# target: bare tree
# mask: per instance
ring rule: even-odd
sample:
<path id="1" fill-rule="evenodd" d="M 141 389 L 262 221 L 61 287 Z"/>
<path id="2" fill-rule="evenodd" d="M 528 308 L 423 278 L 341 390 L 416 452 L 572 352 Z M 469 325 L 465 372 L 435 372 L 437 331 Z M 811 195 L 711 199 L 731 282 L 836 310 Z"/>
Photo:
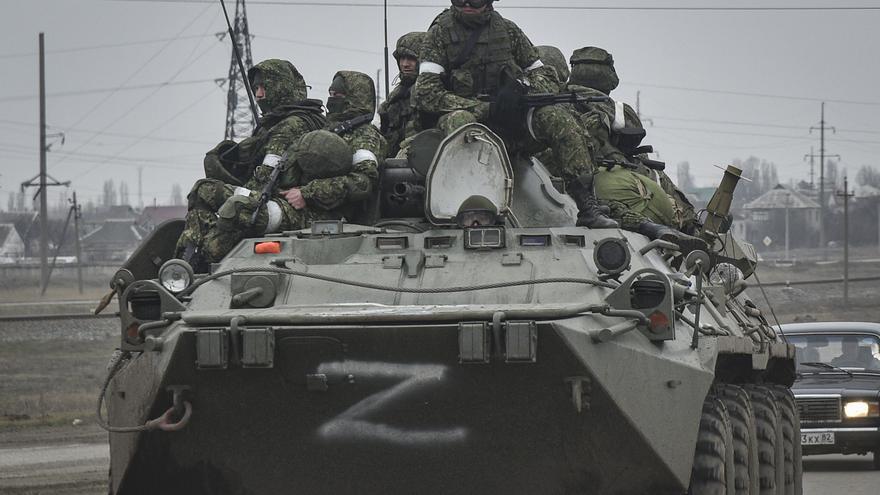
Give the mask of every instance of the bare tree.
<path id="1" fill-rule="evenodd" d="M 864 165 L 859 170 L 856 176 L 856 182 L 860 185 L 867 185 L 880 188 L 880 172 L 871 165 Z"/>
<path id="2" fill-rule="evenodd" d="M 179 184 L 175 183 L 172 188 L 171 199 L 171 205 L 176 206 L 183 206 L 183 199 L 181 187 Z"/>
<path id="3" fill-rule="evenodd" d="M 686 161 L 678 163 L 677 167 L 677 185 L 680 190 L 687 192 L 695 189 L 695 183 L 693 175 L 691 174 L 689 162 Z"/>
<path id="4" fill-rule="evenodd" d="M 124 205 L 130 205 L 129 196 L 129 190 L 128 186 L 126 182 L 122 181 L 119 185 L 119 204 Z"/>
<path id="5" fill-rule="evenodd" d="M 103 189 L 102 205 L 105 207 L 108 207 L 116 205 L 117 198 L 116 189 L 115 185 L 112 179 L 109 179 L 104 182 Z"/>

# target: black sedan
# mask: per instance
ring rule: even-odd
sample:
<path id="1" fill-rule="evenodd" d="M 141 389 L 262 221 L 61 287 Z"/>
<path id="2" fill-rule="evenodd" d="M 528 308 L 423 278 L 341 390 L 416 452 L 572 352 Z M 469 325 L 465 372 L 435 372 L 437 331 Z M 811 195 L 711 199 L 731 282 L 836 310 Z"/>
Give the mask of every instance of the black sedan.
<path id="1" fill-rule="evenodd" d="M 790 343 L 796 347 L 798 378 L 792 387 L 799 410 L 801 427 L 801 442 L 804 455 L 837 453 L 864 455 L 872 451 L 875 469 L 880 469 L 880 323 L 861 323 L 823 322 L 784 325 L 783 329 Z"/>

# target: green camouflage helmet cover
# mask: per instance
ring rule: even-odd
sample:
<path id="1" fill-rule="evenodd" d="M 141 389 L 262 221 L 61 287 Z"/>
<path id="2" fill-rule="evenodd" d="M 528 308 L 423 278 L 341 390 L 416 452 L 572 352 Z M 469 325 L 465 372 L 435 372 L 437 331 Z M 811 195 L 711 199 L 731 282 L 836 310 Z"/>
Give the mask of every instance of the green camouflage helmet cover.
<path id="1" fill-rule="evenodd" d="M 302 171 L 306 180 L 330 178 L 347 174 L 353 169 L 352 150 L 343 138 L 332 132 L 325 130 L 318 130 L 307 133 L 288 150 L 290 156 L 298 165 Z"/>
<path id="2" fill-rule="evenodd" d="M 619 80 L 614 67 L 614 63 L 612 55 L 602 48 L 594 47 L 584 47 L 575 51 L 570 58 L 571 66 L 570 83 L 596 89 L 608 94 L 618 86 Z"/>
<path id="3" fill-rule="evenodd" d="M 303 77 L 293 64 L 286 60 L 274 59 L 268 59 L 257 64 L 248 70 L 248 77 L 250 84 L 254 87 L 255 80 L 259 76 L 266 92 L 266 97 L 258 102 L 261 110 L 265 114 L 285 105 L 295 105 L 307 98 L 307 86 Z"/>
<path id="4" fill-rule="evenodd" d="M 406 56 L 414 58 L 418 60 L 420 47 L 425 36 L 426 32 L 411 32 L 402 36 L 398 39 L 395 51 L 392 53 L 395 60 L 399 61 L 402 56 Z"/>
<path id="5" fill-rule="evenodd" d="M 338 112 L 328 112 L 328 120 L 332 122 L 342 122 L 361 115 L 375 113 L 376 103 L 376 94 L 375 85 L 371 77 L 361 72 L 349 71 L 339 71 L 334 76 L 333 88 L 345 94 L 344 104 Z M 342 88 L 338 88 L 338 79 L 342 79 Z"/>
<path id="6" fill-rule="evenodd" d="M 558 47 L 544 45 L 535 47 L 538 51 L 541 61 L 547 65 L 553 67 L 556 71 L 560 81 L 563 85 L 568 81 L 570 74 L 569 68 L 564 55 Z"/>

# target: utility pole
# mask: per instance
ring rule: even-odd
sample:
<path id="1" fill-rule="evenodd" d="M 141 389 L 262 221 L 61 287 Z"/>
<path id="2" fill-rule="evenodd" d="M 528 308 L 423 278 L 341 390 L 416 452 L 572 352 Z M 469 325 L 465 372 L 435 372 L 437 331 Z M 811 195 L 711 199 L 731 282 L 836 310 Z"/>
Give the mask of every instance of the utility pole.
<path id="1" fill-rule="evenodd" d="M 81 215 L 81 207 L 77 201 L 76 190 L 73 193 L 72 205 L 74 222 L 75 247 L 77 262 L 77 267 L 78 289 L 81 295 L 83 292 L 82 261 L 79 222 Z"/>
<path id="2" fill-rule="evenodd" d="M 381 93 L 381 88 L 377 88 L 376 95 L 376 107 L 377 111 L 378 111 L 381 100 L 380 91 Z M 377 85 L 381 85 L 381 81 L 380 83 L 382 69 L 377 69 L 377 74 L 376 81 Z"/>
<path id="3" fill-rule="evenodd" d="M 39 187 L 34 199 L 39 195 L 40 201 L 40 249 L 41 271 L 41 288 L 44 292 L 49 278 L 48 254 L 48 223 L 47 186 L 69 186 L 71 182 L 60 182 L 47 175 L 47 153 L 50 149 L 47 144 L 46 123 L 45 76 L 45 66 L 44 33 L 40 32 L 38 37 L 39 51 L 39 144 L 40 170 L 38 175 L 21 184 L 22 193 L 28 187 Z M 48 182 L 47 178 L 52 180 L 52 184 Z M 60 135 L 63 143 L 64 137 Z"/>
<path id="4" fill-rule="evenodd" d="M 820 211 L 819 209 L 820 221 L 820 245 L 823 251 L 823 256 L 827 258 L 826 222 L 825 215 L 826 206 L 825 201 L 825 184 L 824 177 L 826 152 L 825 145 L 825 130 L 829 129 L 836 133 L 836 128 L 826 126 L 825 117 L 825 103 L 823 102 L 821 106 L 821 118 L 819 127 L 811 127 L 810 132 L 817 129 L 820 131 L 820 154 L 819 152 L 820 164 L 819 195 Z M 830 155 L 837 156 L 839 160 L 839 155 Z"/>
<path id="5" fill-rule="evenodd" d="M 385 84 L 385 98 L 388 99 L 390 90 L 389 71 L 389 58 L 388 33 L 387 0 L 384 0 L 384 10 L 383 14 L 384 18 L 384 50 Z"/>
<path id="6" fill-rule="evenodd" d="M 805 162 L 807 158 L 809 158 L 810 164 L 810 189 L 811 191 L 815 190 L 815 165 L 814 160 L 816 156 L 814 153 L 814 148 L 811 146 L 810 154 L 804 156 Z"/>
<path id="7" fill-rule="evenodd" d="M 856 196 L 848 190 L 848 180 L 845 175 L 844 182 L 844 189 L 842 193 L 838 191 L 835 195 L 843 198 L 844 206 L 844 305 L 848 307 L 849 264 L 849 229 L 848 208 L 849 198 Z"/>
<path id="8" fill-rule="evenodd" d="M 139 166 L 138 169 L 138 208 L 142 211 L 144 207 L 142 189 L 142 178 L 143 166 Z M 74 201 L 76 196 L 74 192 Z"/>
<path id="9" fill-rule="evenodd" d="M 247 75 L 241 73 L 235 53 L 236 47 L 243 60 L 246 70 L 253 66 L 249 29 L 246 15 L 245 0 L 236 0 L 235 18 L 233 26 L 232 53 L 227 80 L 228 88 L 225 139 L 237 141 L 250 136 L 256 124 L 250 105 L 250 101 L 244 79 Z M 223 40 L 227 33 L 218 33 L 218 39 Z"/>
<path id="10" fill-rule="evenodd" d="M 642 123 L 642 124 L 649 123 L 652 127 L 653 125 L 653 120 L 649 118 L 642 118 L 642 114 L 640 108 L 640 91 L 637 91 L 636 100 L 636 113 L 639 119 Z"/>

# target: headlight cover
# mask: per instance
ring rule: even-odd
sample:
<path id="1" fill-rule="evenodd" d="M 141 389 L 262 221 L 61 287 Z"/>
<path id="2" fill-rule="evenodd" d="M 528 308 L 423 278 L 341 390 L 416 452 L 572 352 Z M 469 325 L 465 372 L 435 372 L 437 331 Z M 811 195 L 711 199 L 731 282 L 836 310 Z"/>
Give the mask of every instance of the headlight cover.
<path id="1" fill-rule="evenodd" d="M 876 417 L 880 416 L 880 406 L 877 402 L 859 401 L 849 401 L 844 404 L 844 413 L 847 418 L 859 418 Z"/>
<path id="2" fill-rule="evenodd" d="M 161 285 L 167 290 L 173 294 L 178 294 L 184 291 L 193 283 L 194 277 L 194 273 L 192 267 L 184 261 L 179 259 L 172 259 L 163 264 L 158 273 L 158 278 Z"/>

